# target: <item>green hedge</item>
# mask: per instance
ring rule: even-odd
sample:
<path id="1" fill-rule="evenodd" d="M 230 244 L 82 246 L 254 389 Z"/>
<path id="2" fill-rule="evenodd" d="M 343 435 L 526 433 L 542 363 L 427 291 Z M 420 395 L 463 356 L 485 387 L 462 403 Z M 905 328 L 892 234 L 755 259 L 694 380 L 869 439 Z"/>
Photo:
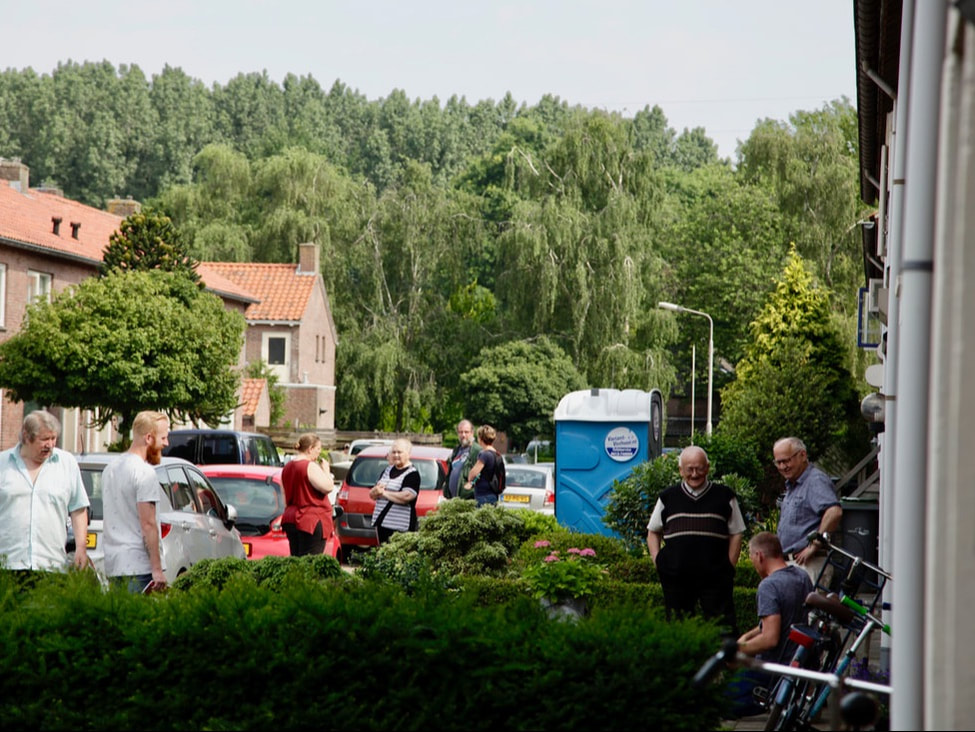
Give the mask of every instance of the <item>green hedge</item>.
<path id="1" fill-rule="evenodd" d="M 76 573 L 25 591 L 0 573 L 0 716 L 6 726 L 52 729 L 287 729 L 336 728 L 353 730 L 422 729 L 580 729 L 601 728 L 716 729 L 726 710 L 719 686 L 692 690 L 688 680 L 718 645 L 717 630 L 702 621 L 664 622 L 652 586 L 609 582 L 605 595 L 594 597 L 590 615 L 576 623 L 553 620 L 511 580 L 463 579 L 463 589 L 441 590 L 432 587 L 411 596 L 395 585 L 363 581 L 347 576 L 324 580 L 310 579 L 305 571 L 279 576 L 274 589 L 255 580 L 249 569 L 227 567 L 218 588 L 201 581 L 151 597 L 102 590 L 90 579 Z"/>

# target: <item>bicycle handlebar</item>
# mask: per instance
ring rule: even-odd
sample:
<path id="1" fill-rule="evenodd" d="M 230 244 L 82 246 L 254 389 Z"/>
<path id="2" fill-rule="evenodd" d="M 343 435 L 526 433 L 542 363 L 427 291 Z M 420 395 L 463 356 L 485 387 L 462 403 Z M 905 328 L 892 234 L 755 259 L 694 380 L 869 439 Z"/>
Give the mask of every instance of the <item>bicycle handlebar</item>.
<path id="1" fill-rule="evenodd" d="M 873 616 L 864 606 L 848 595 L 845 595 L 839 600 L 844 606 L 851 609 L 861 616 L 867 619 L 873 623 L 889 636 L 891 635 L 891 629 L 889 624 L 885 624 L 879 619 Z"/>
<path id="2" fill-rule="evenodd" d="M 736 658 L 738 645 L 735 639 L 727 638 L 722 644 L 721 650 L 712 656 L 705 662 L 692 679 L 692 686 L 696 688 L 702 686 L 710 681 L 720 669 Z"/>
<path id="3" fill-rule="evenodd" d="M 865 560 L 858 556 L 830 542 L 828 535 L 818 531 L 812 531 L 806 537 L 808 544 L 818 540 L 831 550 L 838 552 L 855 561 L 867 568 L 884 577 L 888 580 L 893 580 L 892 575 L 882 568 Z"/>

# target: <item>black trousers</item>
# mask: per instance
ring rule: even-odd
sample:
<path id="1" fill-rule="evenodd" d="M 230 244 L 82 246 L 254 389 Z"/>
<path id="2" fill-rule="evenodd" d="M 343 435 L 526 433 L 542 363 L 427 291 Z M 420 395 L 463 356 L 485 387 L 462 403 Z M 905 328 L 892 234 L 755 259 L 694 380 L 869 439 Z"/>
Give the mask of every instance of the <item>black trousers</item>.
<path id="1" fill-rule="evenodd" d="M 733 596 L 734 570 L 729 564 L 726 571 L 723 566 L 719 571 L 706 573 L 690 572 L 660 577 L 668 618 L 672 615 L 688 615 L 696 613 L 699 604 L 701 613 L 705 618 L 718 618 L 726 628 L 727 633 L 737 638 L 738 632 Z"/>
<path id="2" fill-rule="evenodd" d="M 288 538 L 291 556 L 300 556 L 318 554 L 323 554 L 325 550 L 326 540 L 323 536 L 322 522 L 318 521 L 314 533 L 303 532 L 294 524 L 283 524 L 283 528 Z"/>

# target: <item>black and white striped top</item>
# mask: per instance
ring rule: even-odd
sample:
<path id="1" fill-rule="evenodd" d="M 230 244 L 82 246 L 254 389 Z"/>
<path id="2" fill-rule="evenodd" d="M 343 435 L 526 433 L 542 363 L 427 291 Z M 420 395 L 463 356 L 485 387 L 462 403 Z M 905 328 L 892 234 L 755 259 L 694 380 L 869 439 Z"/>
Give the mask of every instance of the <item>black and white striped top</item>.
<path id="1" fill-rule="evenodd" d="M 384 528 L 397 531 L 408 531 L 410 527 L 411 514 L 414 509 L 412 505 L 393 503 L 383 496 L 377 499 L 372 516 L 372 526 L 378 526 L 377 522 L 381 514 L 388 504 L 389 509 L 383 518 L 381 524 Z M 408 482 L 419 484 L 419 474 L 415 466 L 411 465 L 404 469 L 398 469 L 393 466 L 387 466 L 378 482 L 386 481 L 385 491 L 390 492 L 407 491 L 413 494 L 415 500 L 417 492 L 411 485 L 403 486 L 408 476 L 416 474 L 417 478 Z"/>

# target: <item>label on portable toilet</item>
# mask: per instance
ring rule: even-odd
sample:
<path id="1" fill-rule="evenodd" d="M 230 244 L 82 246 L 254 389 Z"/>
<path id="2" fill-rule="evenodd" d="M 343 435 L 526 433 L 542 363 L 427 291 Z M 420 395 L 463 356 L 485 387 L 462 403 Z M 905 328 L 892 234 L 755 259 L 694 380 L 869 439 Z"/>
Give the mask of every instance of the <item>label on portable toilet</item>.
<path id="1" fill-rule="evenodd" d="M 604 443 L 606 453 L 613 460 L 619 462 L 624 462 L 632 460 L 639 450 L 639 439 L 636 433 L 631 429 L 624 427 L 618 427 L 613 429 L 606 435 Z"/>

